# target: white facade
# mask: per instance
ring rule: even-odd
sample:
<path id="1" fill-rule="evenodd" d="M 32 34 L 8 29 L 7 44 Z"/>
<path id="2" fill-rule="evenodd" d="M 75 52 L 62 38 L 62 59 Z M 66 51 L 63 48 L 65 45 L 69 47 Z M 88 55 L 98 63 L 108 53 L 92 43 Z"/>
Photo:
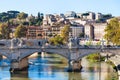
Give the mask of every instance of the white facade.
<path id="1" fill-rule="evenodd" d="M 96 13 L 96 20 L 101 19 L 102 18 L 102 14 L 100 13 Z"/>
<path id="2" fill-rule="evenodd" d="M 95 18 L 95 13 L 91 12 L 89 12 L 89 16 L 87 16 L 87 19 L 94 20 Z"/>
<path id="3" fill-rule="evenodd" d="M 76 19 L 72 19 L 69 21 L 74 22 L 84 25 L 87 24 L 91 24 L 95 23 L 95 20 L 82 20 L 78 18 Z"/>
<path id="4" fill-rule="evenodd" d="M 43 25 L 51 25 L 51 27 L 53 23 L 57 21 L 56 20 L 55 16 L 51 14 L 48 14 L 44 16 L 43 21 Z"/>
<path id="5" fill-rule="evenodd" d="M 68 17 L 73 17 L 77 14 L 73 11 L 69 11 L 67 12 L 66 12 L 65 16 Z"/>

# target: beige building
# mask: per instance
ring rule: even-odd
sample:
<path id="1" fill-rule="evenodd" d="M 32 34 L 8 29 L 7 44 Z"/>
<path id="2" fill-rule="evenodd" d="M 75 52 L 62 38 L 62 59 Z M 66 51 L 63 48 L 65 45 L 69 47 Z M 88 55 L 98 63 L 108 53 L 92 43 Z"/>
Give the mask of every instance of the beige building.
<path id="1" fill-rule="evenodd" d="M 91 39 L 91 38 L 100 40 L 103 39 L 104 39 L 104 37 L 105 31 L 104 31 L 107 25 L 107 23 L 95 23 L 93 24 L 86 24 L 84 27 L 85 34 L 85 38 Z"/>
<path id="2" fill-rule="evenodd" d="M 84 27 L 84 31 L 85 35 L 84 37 L 87 39 L 94 39 L 94 26 L 90 24 L 86 24 Z"/>

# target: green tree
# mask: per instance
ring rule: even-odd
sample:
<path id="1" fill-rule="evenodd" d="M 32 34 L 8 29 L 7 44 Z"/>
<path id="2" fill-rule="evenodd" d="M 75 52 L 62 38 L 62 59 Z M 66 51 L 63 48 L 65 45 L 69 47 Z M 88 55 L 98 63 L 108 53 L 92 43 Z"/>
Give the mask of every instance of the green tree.
<path id="1" fill-rule="evenodd" d="M 68 42 L 70 29 L 70 25 L 65 25 L 63 29 L 61 31 L 61 36 L 64 40 L 65 43 Z"/>
<path id="2" fill-rule="evenodd" d="M 39 26 L 42 24 L 43 16 L 43 14 L 39 12 L 38 11 L 38 15 L 36 21 L 36 25 Z"/>
<path id="3" fill-rule="evenodd" d="M 79 36 L 80 38 L 84 38 L 84 33 L 80 33 Z"/>
<path id="4" fill-rule="evenodd" d="M 27 28 L 25 26 L 21 25 L 20 25 L 16 28 L 15 33 L 15 37 L 17 38 L 26 37 Z"/>
<path id="5" fill-rule="evenodd" d="M 9 23 L 0 23 L 0 32 L 3 39 L 9 39 L 10 38 L 10 34 L 11 30 L 9 26 Z"/>
<path id="6" fill-rule="evenodd" d="M 20 12 L 17 16 L 17 18 L 21 20 L 22 19 L 24 19 L 28 17 L 28 14 L 27 14 L 23 12 L 21 14 Z"/>
<path id="7" fill-rule="evenodd" d="M 111 19 L 109 23 L 108 22 L 107 26 L 105 30 L 106 34 L 105 33 L 104 37 L 107 41 L 109 45 L 109 42 L 111 42 L 115 45 L 120 45 L 120 24 L 118 19 L 116 18 L 112 18 L 114 19 Z"/>
<path id="8" fill-rule="evenodd" d="M 40 17 L 40 12 L 38 12 L 38 20 L 40 20 L 41 16 Z"/>
<path id="9" fill-rule="evenodd" d="M 29 25 L 29 26 L 34 25 L 35 25 L 36 20 L 35 19 L 35 15 L 34 17 L 31 13 L 31 16 L 28 17 Z"/>
<path id="10" fill-rule="evenodd" d="M 63 39 L 60 35 L 56 35 L 55 37 L 49 39 L 49 43 L 53 45 L 63 45 L 64 44 Z"/>

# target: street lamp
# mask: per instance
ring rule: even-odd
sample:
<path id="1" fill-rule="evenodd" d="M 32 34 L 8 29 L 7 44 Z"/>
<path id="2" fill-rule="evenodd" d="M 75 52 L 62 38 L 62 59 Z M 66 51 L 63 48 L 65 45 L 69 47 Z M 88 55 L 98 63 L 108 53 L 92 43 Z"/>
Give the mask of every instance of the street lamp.
<path id="1" fill-rule="evenodd" d="M 99 52 L 99 68 L 100 66 L 99 71 L 99 80 L 101 80 L 101 56 Z M 100 48 L 102 52 L 104 47 L 104 42 L 105 42 L 102 37 L 101 44 L 101 48 Z"/>
<path id="2" fill-rule="evenodd" d="M 101 51 L 104 47 L 104 42 L 105 42 L 102 37 L 101 44 Z"/>

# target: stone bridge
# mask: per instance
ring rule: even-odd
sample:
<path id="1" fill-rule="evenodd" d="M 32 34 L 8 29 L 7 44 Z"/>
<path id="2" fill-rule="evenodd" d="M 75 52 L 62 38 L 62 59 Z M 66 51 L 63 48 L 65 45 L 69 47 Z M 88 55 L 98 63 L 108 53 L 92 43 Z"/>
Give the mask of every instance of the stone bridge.
<path id="1" fill-rule="evenodd" d="M 120 53 L 120 48 L 105 48 L 101 49 L 100 46 L 85 47 L 83 46 L 69 46 L 71 47 L 67 46 L 52 46 L 48 44 L 45 45 L 45 41 L 41 40 L 22 40 L 24 41 L 18 40 L 2 40 L 4 41 L 0 41 L 0 55 L 6 56 L 11 62 L 11 70 L 10 68 L 11 72 L 13 70 L 21 70 L 28 66 L 28 59 L 27 57 L 35 53 L 36 52 L 45 52 L 53 54 L 58 54 L 68 59 L 69 69 L 70 70 L 77 70 L 77 71 L 81 69 L 82 68 L 81 63 L 81 61 L 82 57 L 83 57 L 90 54 L 95 53 L 105 52 L 107 56 L 107 54 L 108 52 L 112 54 L 116 54 L 119 55 Z"/>

